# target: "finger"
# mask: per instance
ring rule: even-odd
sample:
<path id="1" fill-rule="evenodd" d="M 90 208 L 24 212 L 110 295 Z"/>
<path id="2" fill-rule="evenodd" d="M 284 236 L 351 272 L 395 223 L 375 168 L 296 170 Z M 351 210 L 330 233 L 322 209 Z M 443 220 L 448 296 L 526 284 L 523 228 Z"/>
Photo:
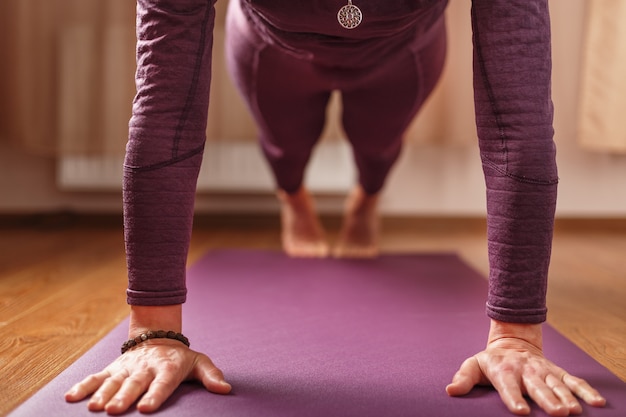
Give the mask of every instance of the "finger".
<path id="1" fill-rule="evenodd" d="M 568 387 L 571 391 L 588 404 L 597 407 L 602 407 L 606 405 L 606 399 L 596 390 L 592 387 L 584 380 L 566 373 L 561 379 L 564 385 Z"/>
<path id="2" fill-rule="evenodd" d="M 510 372 L 502 372 L 494 375 L 492 382 L 493 386 L 498 392 L 501 399 L 510 412 L 519 415 L 528 415 L 530 412 L 530 407 L 523 396 L 521 381 Z"/>
<path id="3" fill-rule="evenodd" d="M 470 357 L 464 361 L 454 376 L 452 382 L 446 386 L 446 391 L 449 396 L 460 396 L 469 393 L 473 387 L 480 383 L 484 378 L 481 368 L 476 357 Z"/>
<path id="4" fill-rule="evenodd" d="M 182 381 L 168 374 L 158 375 L 151 383 L 145 395 L 141 399 L 137 405 L 137 409 L 142 413 L 151 413 L 157 410 L 172 394 L 180 384 Z"/>
<path id="5" fill-rule="evenodd" d="M 124 381 L 128 376 L 128 372 L 120 372 L 106 379 L 95 393 L 90 399 L 87 406 L 90 411 L 100 411 L 104 410 L 105 405 L 109 402 L 114 395 L 118 392 Z"/>
<path id="6" fill-rule="evenodd" d="M 153 378 L 149 373 L 142 373 L 126 378 L 117 393 L 106 404 L 104 408 L 107 413 L 112 415 L 124 413 L 144 392 L 146 392 Z"/>
<path id="7" fill-rule="evenodd" d="M 110 373 L 106 371 L 103 371 L 96 374 L 92 374 L 80 382 L 74 385 L 65 395 L 65 399 L 69 402 L 74 402 L 79 401 L 83 399 L 87 396 L 95 392 L 103 383 L 106 379 L 110 377 Z"/>
<path id="8" fill-rule="evenodd" d="M 540 407 L 548 414 L 551 416 L 567 416 L 571 413 L 569 409 L 553 391 L 542 378 L 535 374 L 531 375 L 525 375 L 522 377 L 524 386 L 527 393 L 535 402 Z"/>
<path id="9" fill-rule="evenodd" d="M 582 408 L 580 404 L 574 396 L 569 388 L 560 380 L 552 374 L 550 374 L 546 377 L 545 382 L 549 389 L 551 389 L 554 394 L 569 410 L 569 414 L 578 414 L 582 413 Z"/>
<path id="10" fill-rule="evenodd" d="M 228 394 L 232 388 L 230 384 L 226 382 L 222 371 L 216 367 L 212 361 L 206 355 L 199 355 L 199 356 L 192 371 L 192 377 L 202 382 L 206 389 L 211 392 L 221 394 Z"/>

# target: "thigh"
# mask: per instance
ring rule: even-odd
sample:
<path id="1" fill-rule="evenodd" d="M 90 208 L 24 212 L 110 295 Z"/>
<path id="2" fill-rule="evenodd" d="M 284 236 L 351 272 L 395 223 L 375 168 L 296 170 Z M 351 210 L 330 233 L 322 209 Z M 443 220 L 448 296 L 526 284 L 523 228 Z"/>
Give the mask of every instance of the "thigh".
<path id="1" fill-rule="evenodd" d="M 446 46 L 445 29 L 442 25 L 442 29 L 429 44 L 417 50 L 408 45 L 406 49 L 398 53 L 387 62 L 383 63 L 365 76 L 361 77 L 358 82 L 342 91 L 343 103 L 343 123 L 347 134 L 352 142 L 365 145 L 372 142 L 384 142 L 401 140 L 402 135 L 434 88 L 441 74 L 445 60 Z"/>
<path id="2" fill-rule="evenodd" d="M 290 144 L 294 141 L 316 141 L 324 127 L 326 106 L 330 96 L 330 89 L 327 82 L 320 76 L 310 61 L 293 55 L 280 47 L 267 43 L 262 37 L 255 33 L 253 28 L 242 19 L 238 19 L 236 14 L 241 12 L 231 5 L 227 29 L 227 59 L 231 75 L 246 102 L 257 124 L 263 140 L 278 144 Z"/>
<path id="3" fill-rule="evenodd" d="M 254 78 L 256 83 L 253 94 L 252 101 L 255 106 L 259 120 L 267 134 L 278 141 L 287 140 L 305 140 L 310 143 L 317 141 L 324 127 L 327 106 L 331 90 L 323 78 L 319 76 L 313 65 L 308 61 L 295 57 L 275 47 L 269 47 L 262 50 L 259 57 L 259 64 Z"/>

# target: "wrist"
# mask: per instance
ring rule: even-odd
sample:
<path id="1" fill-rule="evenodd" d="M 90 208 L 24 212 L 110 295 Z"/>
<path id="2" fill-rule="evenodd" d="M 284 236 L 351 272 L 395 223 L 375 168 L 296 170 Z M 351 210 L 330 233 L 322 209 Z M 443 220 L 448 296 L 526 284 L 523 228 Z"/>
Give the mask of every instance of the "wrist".
<path id="1" fill-rule="evenodd" d="M 504 339 L 513 339 L 522 340 L 533 345 L 542 351 L 542 324 L 537 324 L 515 323 L 504 322 L 492 319 L 490 325 L 488 340 L 488 344 Z"/>
<path id="2" fill-rule="evenodd" d="M 129 325 L 129 338 L 135 337 L 139 334 L 152 330 L 159 330 L 172 331 L 178 333 L 182 332 L 182 304 L 177 305 L 159 306 L 131 306 Z"/>

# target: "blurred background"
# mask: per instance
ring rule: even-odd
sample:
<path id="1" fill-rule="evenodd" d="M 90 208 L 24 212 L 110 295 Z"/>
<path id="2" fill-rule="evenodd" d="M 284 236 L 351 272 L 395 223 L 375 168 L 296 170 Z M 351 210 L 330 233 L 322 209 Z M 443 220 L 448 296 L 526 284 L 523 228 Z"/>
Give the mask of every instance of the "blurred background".
<path id="1" fill-rule="evenodd" d="M 121 168 L 134 85 L 134 1 L 123 0 L 1 0 L 0 5 L 0 214 L 14 215 L 58 212 L 121 214 Z M 564 218 L 626 218 L 626 69 L 626 2 L 619 0 L 552 0 L 553 60 L 553 98 L 555 105 L 555 126 L 561 182 L 557 216 Z M 451 0 L 448 11 L 449 51 L 445 73 L 435 93 L 413 123 L 402 158 L 394 170 L 380 203 L 383 216 L 419 216 L 484 217 L 484 187 L 473 118 L 469 1 Z M 205 213 L 273 212 L 277 209 L 271 178 L 255 142 L 255 127 L 229 79 L 223 60 L 223 15 L 228 1 L 221 0 L 215 35 L 213 81 L 206 156 L 198 187 L 197 211 Z M 354 169 L 337 117 L 342 103 L 335 96 L 329 109 L 329 122 L 308 173 L 308 186 L 318 195 L 320 211 L 331 214 L 341 211 L 343 195 L 354 181 Z"/>

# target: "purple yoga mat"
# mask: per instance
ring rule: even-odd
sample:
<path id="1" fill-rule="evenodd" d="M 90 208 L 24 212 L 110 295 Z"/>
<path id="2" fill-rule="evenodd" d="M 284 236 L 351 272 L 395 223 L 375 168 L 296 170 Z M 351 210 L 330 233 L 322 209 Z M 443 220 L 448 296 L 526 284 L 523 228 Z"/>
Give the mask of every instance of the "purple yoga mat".
<path id="1" fill-rule="evenodd" d="M 209 253 L 188 271 L 189 298 L 184 308 L 184 330 L 194 349 L 206 352 L 222 370 L 233 387 L 233 394 L 224 396 L 209 393 L 197 384 L 184 383 L 158 414 L 164 416 L 302 417 L 357 416 L 500 417 L 510 415 L 493 389 L 481 388 L 462 398 L 448 398 L 444 389 L 461 362 L 484 347 L 489 322 L 485 315 L 486 280 L 452 254 L 385 255 L 373 260 L 291 259 L 278 252 L 222 250 Z M 86 401 L 76 404 L 66 404 L 62 395 L 70 386 L 90 373 L 98 371 L 116 357 L 128 328 L 125 321 L 59 376 L 14 411 L 10 417 L 94 415 L 86 410 Z M 586 379 L 607 397 L 608 405 L 603 410 L 585 406 L 583 416 L 626 416 L 626 385 L 550 327 L 545 326 L 545 351 L 548 356 L 572 373 Z M 543 412 L 534 406 L 531 416 L 544 416 Z M 140 415 L 134 408 L 125 415 Z"/>

